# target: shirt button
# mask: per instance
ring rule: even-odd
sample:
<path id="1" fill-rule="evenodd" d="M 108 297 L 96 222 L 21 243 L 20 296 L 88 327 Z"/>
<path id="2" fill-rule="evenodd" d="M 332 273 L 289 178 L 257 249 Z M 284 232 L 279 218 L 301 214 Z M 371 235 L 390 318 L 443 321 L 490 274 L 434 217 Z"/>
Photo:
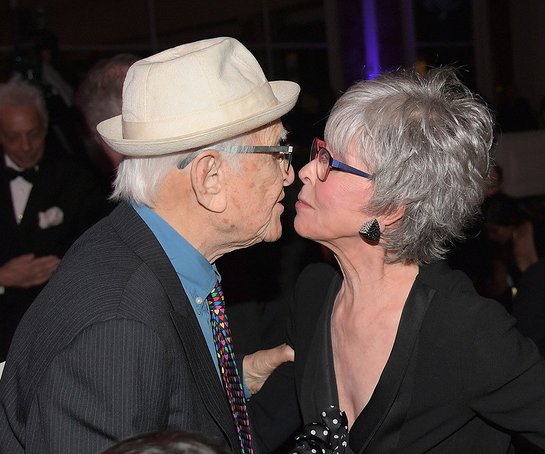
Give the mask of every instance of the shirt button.
<path id="1" fill-rule="evenodd" d="M 203 302 L 203 298 L 201 297 L 196 297 L 195 302 L 197 305 L 201 305 Z"/>

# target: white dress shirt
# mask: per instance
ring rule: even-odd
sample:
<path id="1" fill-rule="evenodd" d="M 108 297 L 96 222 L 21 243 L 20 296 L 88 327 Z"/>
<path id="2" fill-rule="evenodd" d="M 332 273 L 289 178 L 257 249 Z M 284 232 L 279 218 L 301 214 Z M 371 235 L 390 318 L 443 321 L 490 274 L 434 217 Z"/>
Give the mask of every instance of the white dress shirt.
<path id="1" fill-rule="evenodd" d="M 31 190 L 33 185 L 22 177 L 18 177 L 10 182 L 10 186 L 13 205 L 15 215 L 15 219 L 18 224 L 21 222 Z M 6 167 L 9 167 L 19 171 L 24 170 L 19 167 L 5 154 L 4 155 Z"/>

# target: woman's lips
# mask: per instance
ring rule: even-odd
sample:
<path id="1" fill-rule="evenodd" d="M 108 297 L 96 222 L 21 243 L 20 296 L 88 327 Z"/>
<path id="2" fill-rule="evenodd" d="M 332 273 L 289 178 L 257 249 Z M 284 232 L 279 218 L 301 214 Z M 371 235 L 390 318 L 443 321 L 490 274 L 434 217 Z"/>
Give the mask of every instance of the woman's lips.
<path id="1" fill-rule="evenodd" d="M 295 205 L 296 208 L 308 208 L 312 207 L 303 199 L 299 198 L 298 199 Z"/>

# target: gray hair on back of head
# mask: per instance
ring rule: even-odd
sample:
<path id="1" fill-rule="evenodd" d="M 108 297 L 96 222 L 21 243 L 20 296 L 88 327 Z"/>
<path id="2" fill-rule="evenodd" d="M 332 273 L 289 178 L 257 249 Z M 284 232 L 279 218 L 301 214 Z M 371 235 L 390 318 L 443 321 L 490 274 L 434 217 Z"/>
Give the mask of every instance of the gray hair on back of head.
<path id="1" fill-rule="evenodd" d="M 325 128 L 325 139 L 331 149 L 342 158 L 350 148 L 363 163 L 375 174 L 373 195 L 365 211 L 374 216 L 391 213 L 400 207 L 405 209 L 402 219 L 384 231 L 383 240 L 387 262 L 427 263 L 444 257 L 452 241 L 463 238 L 463 229 L 478 211 L 483 199 L 493 140 L 493 118 L 487 106 L 461 82 L 453 68 L 432 69 L 422 76 L 413 70 L 401 70 L 384 74 L 373 80 L 359 82 L 350 87 L 334 106 Z"/>
<path id="2" fill-rule="evenodd" d="M 0 108 L 11 106 L 26 106 L 31 105 L 36 107 L 44 125 L 47 125 L 48 121 L 48 113 L 43 94 L 41 90 L 37 86 L 33 85 L 26 81 L 19 79 L 13 78 L 8 82 L 0 85 Z"/>
<path id="3" fill-rule="evenodd" d="M 88 127 L 92 130 L 102 121 L 121 114 L 122 106 L 122 93 L 124 80 L 129 67 L 139 59 L 134 55 L 125 53 L 117 54 L 110 58 L 98 61 L 87 73 L 84 79 L 80 85 L 76 94 L 76 104 L 83 114 Z"/>

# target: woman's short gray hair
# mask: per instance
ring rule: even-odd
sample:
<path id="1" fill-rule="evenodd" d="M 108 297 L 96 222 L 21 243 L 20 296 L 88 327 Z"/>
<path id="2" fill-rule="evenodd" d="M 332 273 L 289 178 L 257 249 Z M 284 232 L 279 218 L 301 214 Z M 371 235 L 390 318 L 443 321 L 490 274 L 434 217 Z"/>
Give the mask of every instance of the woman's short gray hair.
<path id="1" fill-rule="evenodd" d="M 451 68 L 432 69 L 423 75 L 411 70 L 402 70 L 381 75 L 377 79 L 354 84 L 337 102 L 333 108 L 325 128 L 325 139 L 331 149 L 342 158 L 350 147 L 374 175 L 374 191 L 366 210 L 371 215 L 390 214 L 401 207 L 405 210 L 402 219 L 386 230 L 383 236 L 387 262 L 427 263 L 445 256 L 451 241 L 462 238 L 464 227 L 477 212 L 483 199 L 493 139 L 493 119 L 489 110 L 479 97 L 473 94 L 458 78 L 455 70 Z"/>
<path id="2" fill-rule="evenodd" d="M 15 106 L 32 105 L 36 107 L 45 127 L 48 123 L 48 113 L 44 97 L 42 91 L 38 87 L 27 82 L 25 80 L 13 78 L 8 82 L 0 85 L 0 108 L 8 106 Z"/>
<path id="3" fill-rule="evenodd" d="M 258 137 L 268 142 L 283 139 L 287 133 L 283 130 L 280 137 L 270 137 L 271 131 L 270 127 L 274 122 L 260 128 L 224 141 L 208 145 L 203 148 L 161 156 L 140 158 L 128 157 L 121 162 L 118 168 L 111 200 L 121 200 L 130 201 L 150 207 L 154 207 L 157 190 L 159 185 L 170 171 L 176 168 L 182 169 L 188 165 L 193 159 L 204 151 L 213 149 L 233 155 L 227 161 L 232 169 L 237 170 L 240 166 L 237 154 L 251 151 L 252 146 L 244 147 Z"/>

